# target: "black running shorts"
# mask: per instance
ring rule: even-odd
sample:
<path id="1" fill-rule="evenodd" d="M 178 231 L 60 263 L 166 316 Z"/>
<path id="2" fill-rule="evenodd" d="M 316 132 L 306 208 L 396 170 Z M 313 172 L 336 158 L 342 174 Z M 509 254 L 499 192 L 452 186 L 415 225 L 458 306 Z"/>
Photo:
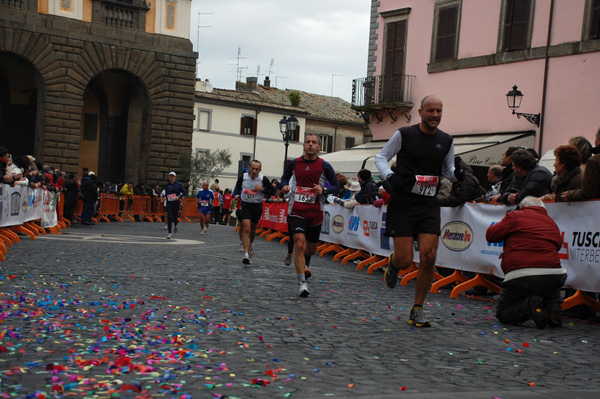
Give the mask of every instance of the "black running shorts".
<path id="1" fill-rule="evenodd" d="M 242 202 L 240 216 L 240 220 L 250 219 L 251 223 L 256 224 L 260 221 L 262 214 L 263 209 L 262 207 L 262 203 L 254 203 Z"/>
<path id="2" fill-rule="evenodd" d="M 309 226 L 307 220 L 297 216 L 289 216 L 289 214 L 287 218 L 288 224 L 288 230 L 292 240 L 294 234 L 304 234 L 307 242 L 313 243 L 317 243 L 319 240 L 321 228 L 321 224 L 314 226 Z"/>
<path id="3" fill-rule="evenodd" d="M 386 221 L 386 235 L 392 237 L 416 237 L 420 234 L 440 234 L 440 207 L 436 198 L 404 193 L 405 194 L 392 196 L 387 210 Z"/>

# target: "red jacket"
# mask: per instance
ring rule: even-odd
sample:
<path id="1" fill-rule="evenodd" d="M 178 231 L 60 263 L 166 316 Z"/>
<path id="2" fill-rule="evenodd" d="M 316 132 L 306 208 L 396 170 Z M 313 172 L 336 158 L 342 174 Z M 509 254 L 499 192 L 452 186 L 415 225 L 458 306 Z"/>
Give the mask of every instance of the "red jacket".
<path id="1" fill-rule="evenodd" d="M 486 238 L 490 242 L 504 242 L 501 266 L 504 273 L 523 268 L 560 268 L 561 266 L 558 254 L 563 242 L 559 228 L 543 207 L 535 206 L 509 212 L 500 222 L 492 225 L 487 229 Z"/>

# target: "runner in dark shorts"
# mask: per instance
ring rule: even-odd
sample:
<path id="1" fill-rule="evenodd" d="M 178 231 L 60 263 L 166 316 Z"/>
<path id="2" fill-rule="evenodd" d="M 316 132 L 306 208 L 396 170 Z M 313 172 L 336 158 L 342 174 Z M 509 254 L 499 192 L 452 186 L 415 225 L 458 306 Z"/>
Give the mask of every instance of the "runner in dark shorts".
<path id="1" fill-rule="evenodd" d="M 390 254 L 384 276 L 385 283 L 391 288 L 396 287 L 399 272 L 411 266 L 413 262 L 413 246 L 415 239 L 419 246 L 419 266 L 414 303 L 409 316 L 409 324 L 419 327 L 430 327 L 430 323 L 425 317 L 422 307 L 434 277 L 436 257 L 440 231 L 440 206 L 435 196 L 439 188 L 440 176 L 444 176 L 453 181 L 464 179 L 464 175 L 459 172 L 455 173 L 453 137 L 438 129 L 442 114 L 443 105 L 441 100 L 434 96 L 427 96 L 421 102 L 419 113 L 421 120 L 419 124 L 401 128 L 396 132 L 374 159 L 381 176 L 385 178 L 384 187 L 391 195 L 386 218 L 386 235 L 393 237 L 394 251 Z M 389 161 L 396 156 L 396 167 L 393 171 L 389 165 Z"/>
<path id="2" fill-rule="evenodd" d="M 291 161 L 287 166 L 281 180 L 283 194 L 291 193 L 288 214 L 288 231 L 294 242 L 295 251 L 294 256 L 294 262 L 299 285 L 299 297 L 307 297 L 309 293 L 306 278 L 311 276 L 309 265 L 311 256 L 315 254 L 320 234 L 320 227 L 323 221 L 323 208 L 326 196 L 330 194 L 336 195 L 339 190 L 339 184 L 334 171 L 329 163 L 318 157 L 318 153 L 321 149 L 320 138 L 314 134 L 306 134 L 304 144 L 304 155 Z M 326 188 L 326 182 L 329 182 L 330 186 Z"/>

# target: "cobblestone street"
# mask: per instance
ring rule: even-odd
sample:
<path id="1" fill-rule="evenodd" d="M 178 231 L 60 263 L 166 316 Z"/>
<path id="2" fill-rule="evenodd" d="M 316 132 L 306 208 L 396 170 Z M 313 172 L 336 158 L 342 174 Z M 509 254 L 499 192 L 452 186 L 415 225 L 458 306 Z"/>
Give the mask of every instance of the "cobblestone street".
<path id="1" fill-rule="evenodd" d="M 200 224 L 181 223 L 173 239 L 167 241 L 163 223 L 125 223 L 73 226 L 59 235 L 41 236 L 34 240 L 24 236 L 10 249 L 0 267 L 0 397 L 33 398 L 47 396 L 221 398 L 294 397 L 387 398 L 597 398 L 600 394 L 598 325 L 565 318 L 562 328 L 538 330 L 531 321 L 523 326 L 501 326 L 495 318 L 495 303 L 464 296 L 451 300 L 448 291 L 428 295 L 425 311 L 434 325 L 430 329 L 415 329 L 406 323 L 414 294 L 414 282 L 390 291 L 382 281 L 382 272 L 355 271 L 355 265 L 332 262 L 332 254 L 312 258 L 309 298 L 298 298 L 295 271 L 282 263 L 286 246 L 257 238 L 250 266 L 242 265 L 238 236 L 233 227 L 211 225 L 206 235 L 200 235 Z"/>

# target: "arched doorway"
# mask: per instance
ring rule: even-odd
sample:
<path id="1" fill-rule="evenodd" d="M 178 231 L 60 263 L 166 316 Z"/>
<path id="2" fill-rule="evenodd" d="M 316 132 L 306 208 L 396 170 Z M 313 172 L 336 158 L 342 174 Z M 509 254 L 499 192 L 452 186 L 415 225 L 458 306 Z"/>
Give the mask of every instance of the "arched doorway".
<path id="1" fill-rule="evenodd" d="M 79 173 L 83 174 L 94 170 L 101 181 L 118 181 L 146 182 L 147 164 L 148 155 L 146 149 L 148 144 L 149 130 L 148 116 L 149 112 L 149 102 L 146 90 L 139 78 L 128 72 L 121 70 L 109 70 L 96 75 L 85 88 L 80 147 Z"/>
<path id="2" fill-rule="evenodd" d="M 39 74 L 29 61 L 15 54 L 7 52 L 0 52 L 0 145 L 6 148 L 14 155 L 34 155 L 37 159 L 41 158 L 43 123 L 42 108 L 39 104 L 39 99 L 43 98 L 41 80 Z"/>

